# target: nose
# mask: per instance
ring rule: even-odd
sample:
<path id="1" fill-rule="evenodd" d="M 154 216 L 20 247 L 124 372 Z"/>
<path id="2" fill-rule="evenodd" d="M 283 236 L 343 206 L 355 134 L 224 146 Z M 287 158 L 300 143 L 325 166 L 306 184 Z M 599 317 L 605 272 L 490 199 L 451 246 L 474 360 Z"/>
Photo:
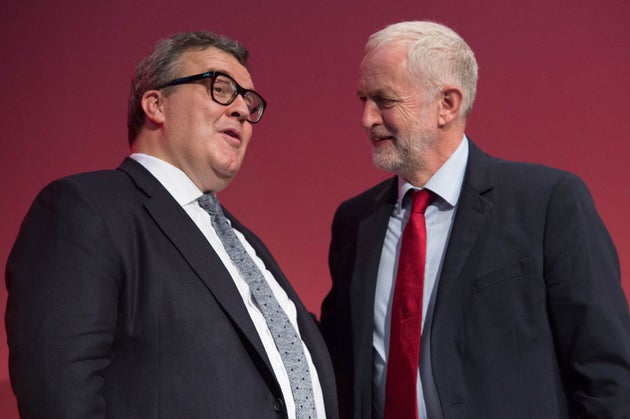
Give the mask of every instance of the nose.
<path id="1" fill-rule="evenodd" d="M 250 112 L 247 106 L 245 99 L 241 94 L 237 94 L 237 96 L 231 104 L 227 106 L 227 113 L 232 117 L 236 117 L 239 121 L 243 122 L 249 118 Z"/>
<path id="2" fill-rule="evenodd" d="M 362 124 L 365 129 L 368 129 L 377 124 L 382 124 L 382 117 L 381 112 L 379 108 L 373 100 L 367 99 L 363 102 Z"/>

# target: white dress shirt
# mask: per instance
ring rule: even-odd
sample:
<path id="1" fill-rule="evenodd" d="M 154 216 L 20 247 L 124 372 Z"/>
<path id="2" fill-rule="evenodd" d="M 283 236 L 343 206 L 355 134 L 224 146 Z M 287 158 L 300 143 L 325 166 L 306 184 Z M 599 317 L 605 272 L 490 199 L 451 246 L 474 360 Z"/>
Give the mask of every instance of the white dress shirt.
<path id="1" fill-rule="evenodd" d="M 209 214 L 199 206 L 197 199 L 204 194 L 182 170 L 156 157 L 134 152 L 130 157 L 141 164 L 161 183 L 192 219 L 204 235 L 225 266 L 233 279 L 246 308 L 262 342 L 282 392 L 288 413 L 289 419 L 295 419 L 295 405 L 288 377 L 280 355 L 263 316 L 251 294 L 249 287 L 225 250 L 211 223 Z M 263 261 L 256 255 L 255 251 L 238 230 L 234 229 L 235 234 L 242 243 L 247 252 L 263 274 L 277 300 L 286 313 L 299 335 L 296 308 L 285 292 L 265 266 Z M 317 415 L 319 419 L 326 419 L 322 389 L 309 351 L 306 345 L 302 342 L 312 379 Z"/>
<path id="2" fill-rule="evenodd" d="M 464 136 L 458 148 L 423 187 L 435 193 L 435 198 L 425 212 L 427 234 L 426 257 L 422 313 L 423 317 L 420 364 L 417 389 L 419 419 L 436 419 L 440 417 L 440 409 L 430 365 L 430 331 L 433 309 L 439 276 L 461 189 L 468 157 L 468 139 Z M 373 399 L 374 417 L 382 418 L 384 413 L 387 363 L 389 344 L 392 301 L 403 230 L 409 218 L 411 201 L 403 198 L 409 189 L 419 189 L 399 177 L 398 182 L 398 200 L 394 210 L 390 217 L 381 255 L 377 279 L 375 299 L 373 344 L 374 356 L 373 375 L 374 395 Z"/>

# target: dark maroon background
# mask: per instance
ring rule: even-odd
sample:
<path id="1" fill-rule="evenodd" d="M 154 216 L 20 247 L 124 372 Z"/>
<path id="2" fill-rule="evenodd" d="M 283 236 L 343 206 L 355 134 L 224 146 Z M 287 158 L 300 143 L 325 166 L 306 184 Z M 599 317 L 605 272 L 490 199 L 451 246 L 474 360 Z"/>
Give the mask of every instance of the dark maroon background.
<path id="1" fill-rule="evenodd" d="M 360 104 L 355 95 L 358 64 L 367 36 L 387 24 L 402 20 L 429 19 L 448 24 L 463 36 L 475 51 L 481 69 L 478 96 L 466 133 L 486 151 L 505 158 L 537 162 L 576 172 L 587 182 L 618 249 L 624 274 L 630 268 L 629 173 L 630 141 L 629 102 L 630 92 L 630 3 L 626 0 L 517 1 L 493 0 L 391 0 L 387 1 L 297 0 L 249 0 L 233 2 L 189 1 L 42 1 L 24 0 L 17 2 L 4 1 L 0 9 L 0 113 L 2 192 L 0 199 L 0 260 L 3 266 L 22 219 L 36 193 L 52 179 L 75 172 L 115 167 L 128 152 L 126 137 L 126 107 L 129 79 L 137 62 L 150 51 L 156 40 L 178 31 L 204 29 L 224 33 L 244 43 L 251 51 L 251 71 L 256 87 L 270 103 L 267 115 L 255 129 L 243 170 L 221 197 L 225 205 L 267 243 L 309 308 L 316 313 L 329 285 L 326 257 L 331 217 L 338 203 L 388 176 L 372 167 L 369 147 L 360 125 Z M 6 335 L 0 326 L 0 416 L 18 418 L 8 379 Z M 0 285 L 0 312 L 5 312 L 6 288 Z M 630 279 L 622 279 L 626 294 L 630 296 Z"/>

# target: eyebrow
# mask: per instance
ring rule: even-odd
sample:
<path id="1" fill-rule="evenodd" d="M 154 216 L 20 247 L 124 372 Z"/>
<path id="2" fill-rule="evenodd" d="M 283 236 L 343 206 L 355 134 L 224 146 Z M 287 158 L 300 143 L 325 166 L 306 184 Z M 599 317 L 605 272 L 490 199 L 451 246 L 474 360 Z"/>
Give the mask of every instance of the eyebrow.
<path id="1" fill-rule="evenodd" d="M 392 93 L 396 93 L 389 90 L 381 87 L 372 91 L 366 91 L 365 89 L 357 88 L 356 94 L 359 96 L 382 97 L 392 96 Z"/>
<path id="2" fill-rule="evenodd" d="M 233 76 L 227 71 L 220 69 L 215 68 L 211 68 L 207 70 L 204 72 L 213 73 L 220 73 L 225 74 L 233 78 Z"/>
<path id="3" fill-rule="evenodd" d="M 252 87 L 247 87 L 243 86 L 237 81 L 235 76 L 229 72 L 225 70 L 219 69 L 209 69 L 208 72 L 216 72 L 224 74 L 228 76 L 234 80 L 240 86 L 247 90 L 255 90 L 255 88 L 253 84 L 253 79 L 252 82 Z M 251 75 L 250 78 L 251 80 Z"/>

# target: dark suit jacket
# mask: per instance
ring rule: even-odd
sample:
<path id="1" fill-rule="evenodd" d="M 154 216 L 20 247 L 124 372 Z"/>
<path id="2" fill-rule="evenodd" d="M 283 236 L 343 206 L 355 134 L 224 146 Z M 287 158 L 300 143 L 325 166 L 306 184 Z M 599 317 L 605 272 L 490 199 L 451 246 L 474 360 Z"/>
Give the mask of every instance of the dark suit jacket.
<path id="1" fill-rule="evenodd" d="M 285 418 L 286 411 L 280 390 L 263 347 L 230 275 L 199 229 L 161 184 L 137 162 L 127 158 L 118 169 L 72 176 L 50 184 L 40 193 L 25 219 L 7 264 L 8 303 L 6 321 L 10 351 L 10 375 L 23 418 L 134 418 Z M 243 233 L 297 307 L 300 332 L 309 349 L 319 375 L 329 418 L 337 418 L 334 375 L 326 347 L 316 324 L 261 241 L 232 217 L 233 226 Z"/>
<path id="2" fill-rule="evenodd" d="M 431 348 L 432 370 L 444 419 L 532 419 L 577 417 L 588 412 L 596 418 L 630 418 L 630 322 L 627 303 L 620 285 L 620 273 L 616 251 L 583 182 L 571 174 L 541 166 L 502 161 L 486 155 L 471 143 L 469 158 L 461 194 L 440 277 L 432 323 Z M 373 311 L 377 270 L 389 216 L 394 208 L 397 192 L 396 179 L 391 179 L 342 204 L 334 217 L 329 259 L 333 285 L 322 306 L 322 329 L 336 369 L 342 418 L 366 419 L 372 417 L 372 352 Z"/>

